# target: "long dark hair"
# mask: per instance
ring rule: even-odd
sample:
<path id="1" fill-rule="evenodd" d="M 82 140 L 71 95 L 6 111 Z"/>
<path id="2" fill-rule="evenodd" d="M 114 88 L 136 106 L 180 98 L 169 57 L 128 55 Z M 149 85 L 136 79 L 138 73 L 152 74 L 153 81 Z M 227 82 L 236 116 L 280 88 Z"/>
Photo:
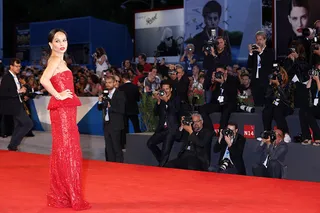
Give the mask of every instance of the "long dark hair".
<path id="1" fill-rule="evenodd" d="M 51 43 L 52 43 L 54 37 L 56 33 L 60 32 L 64 34 L 65 34 L 65 35 L 67 39 L 67 35 L 66 31 L 60 28 L 54 28 L 56 29 L 52 29 L 49 33 L 48 38 L 48 42 Z M 49 49 L 49 55 L 53 54 L 52 53 L 52 51 L 50 47 Z M 64 53 L 64 61 L 66 57 L 66 56 Z"/>
<path id="2" fill-rule="evenodd" d="M 308 0 L 289 0 L 289 4 L 288 7 L 289 5 L 288 12 L 289 17 L 294 6 L 295 7 L 302 7 L 306 8 L 306 9 L 308 12 L 309 14 L 309 5 Z"/>

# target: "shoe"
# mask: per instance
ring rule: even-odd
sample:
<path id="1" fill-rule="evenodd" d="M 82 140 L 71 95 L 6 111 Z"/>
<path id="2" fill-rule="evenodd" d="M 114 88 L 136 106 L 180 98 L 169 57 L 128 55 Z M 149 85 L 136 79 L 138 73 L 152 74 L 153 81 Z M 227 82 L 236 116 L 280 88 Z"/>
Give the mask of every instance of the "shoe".
<path id="1" fill-rule="evenodd" d="M 18 151 L 18 148 L 14 148 L 9 145 L 8 145 L 7 149 L 8 147 L 8 151 Z"/>
<path id="2" fill-rule="evenodd" d="M 291 142 L 291 136 L 290 138 L 289 134 L 286 133 L 284 137 L 284 142 L 289 143 Z"/>
<path id="3" fill-rule="evenodd" d="M 305 145 L 309 145 L 313 142 L 312 141 L 307 139 L 305 140 L 300 144 Z"/>
<path id="4" fill-rule="evenodd" d="M 24 137 L 32 137 L 36 136 L 32 133 L 28 134 Z"/>
<path id="5" fill-rule="evenodd" d="M 317 141 L 312 144 L 315 146 L 320 146 L 320 142 L 318 141 Z"/>

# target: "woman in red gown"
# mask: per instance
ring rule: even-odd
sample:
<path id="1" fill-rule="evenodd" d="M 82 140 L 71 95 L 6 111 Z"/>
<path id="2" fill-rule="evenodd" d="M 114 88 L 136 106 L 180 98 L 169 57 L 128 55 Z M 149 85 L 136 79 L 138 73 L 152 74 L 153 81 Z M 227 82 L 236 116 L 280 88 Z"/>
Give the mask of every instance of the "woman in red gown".
<path id="1" fill-rule="evenodd" d="M 47 198 L 48 206 L 60 208 L 72 208 L 76 210 L 82 210 L 90 208 L 90 204 L 83 199 L 81 186 L 82 153 L 80 145 L 80 138 L 76 121 L 77 106 L 81 105 L 79 98 L 75 95 L 74 90 L 73 76 L 64 59 L 64 54 L 68 45 L 66 32 L 61 29 L 54 29 L 49 32 L 48 40 L 51 50 L 51 54 L 48 60 L 47 66 L 40 80 L 45 89 L 52 95 L 48 107 L 50 111 L 50 115 L 52 130 L 52 151 L 50 161 L 50 189 Z"/>

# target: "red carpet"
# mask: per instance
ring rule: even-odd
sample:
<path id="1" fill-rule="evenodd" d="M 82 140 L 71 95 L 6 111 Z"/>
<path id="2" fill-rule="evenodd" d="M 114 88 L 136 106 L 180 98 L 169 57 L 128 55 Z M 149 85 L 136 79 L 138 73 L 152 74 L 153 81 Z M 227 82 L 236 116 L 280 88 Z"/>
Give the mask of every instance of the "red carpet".
<path id="1" fill-rule="evenodd" d="M 320 213 L 320 184 L 316 183 L 280 180 L 216 174 L 214 173 L 186 171 L 133 165 L 110 163 L 99 161 L 84 161 L 84 177 L 86 199 L 92 203 L 93 208 L 84 212 L 105 213 L 190 213 L 258 213 L 262 212 L 271 213 Z M 48 164 L 49 156 L 25 153 L 0 151 L 0 213 L 54 213 L 75 212 L 70 209 L 57 209 L 46 207 L 46 194 L 48 187 Z"/>

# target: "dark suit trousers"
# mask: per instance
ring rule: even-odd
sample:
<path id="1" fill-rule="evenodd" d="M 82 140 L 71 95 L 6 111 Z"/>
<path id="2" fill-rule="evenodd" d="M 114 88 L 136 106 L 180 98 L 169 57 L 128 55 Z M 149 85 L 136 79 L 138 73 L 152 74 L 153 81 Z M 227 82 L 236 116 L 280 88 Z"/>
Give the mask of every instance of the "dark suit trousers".
<path id="1" fill-rule="evenodd" d="M 277 106 L 270 104 L 266 105 L 262 112 L 262 117 L 264 128 L 264 130 L 271 131 L 272 129 L 272 121 L 274 118 L 275 122 L 276 120 L 277 128 L 283 131 L 283 133 L 289 133 L 289 130 L 288 125 L 285 117 L 291 113 L 290 108 L 286 107 L 283 103 L 281 103 Z"/>
<path id="2" fill-rule="evenodd" d="M 110 123 L 106 122 L 105 121 L 104 128 L 105 148 L 106 161 L 115 162 L 120 162 L 122 163 L 124 159 L 123 158 L 123 154 L 121 146 L 121 130 L 115 130 L 111 129 L 111 127 Z"/>
<path id="3" fill-rule="evenodd" d="M 253 79 L 252 82 L 252 94 L 254 101 L 255 106 L 264 106 L 265 104 L 265 97 L 267 85 L 266 87 L 261 80 L 257 79 Z"/>
<path id="4" fill-rule="evenodd" d="M 304 139 L 312 140 L 311 135 L 309 128 L 311 128 L 313 133 L 314 140 L 320 140 L 320 129 L 316 119 L 319 119 L 320 117 L 320 108 L 316 107 L 313 107 L 309 108 L 300 108 L 299 113 L 300 126 L 301 128 L 303 140 Z"/>
<path id="5" fill-rule="evenodd" d="M 33 123 L 25 111 L 22 104 L 18 114 L 17 115 L 13 115 L 14 125 L 14 130 L 12 134 L 11 140 L 9 146 L 8 144 L 8 149 L 13 150 L 17 150 L 17 148 L 20 144 L 23 138 L 33 127 Z"/>
<path id="6" fill-rule="evenodd" d="M 162 130 L 164 131 L 154 133 L 148 141 L 147 144 L 148 147 L 152 152 L 155 157 L 159 163 L 159 166 L 164 166 L 168 161 L 172 147 L 174 143 L 175 139 L 175 134 L 166 130 Z M 158 146 L 161 142 L 162 144 L 162 149 L 160 150 Z"/>
<path id="7" fill-rule="evenodd" d="M 202 171 L 206 170 L 205 167 L 205 166 L 201 160 L 192 152 L 191 152 L 188 150 L 186 150 L 182 155 L 177 158 L 170 161 L 165 165 L 165 167 L 172 168 L 184 169 L 191 170 L 195 170 Z"/>
<path id="8" fill-rule="evenodd" d="M 200 108 L 200 113 L 202 116 L 204 120 L 204 128 L 211 129 L 213 129 L 213 124 L 210 117 L 210 114 L 216 112 L 221 112 L 220 121 L 220 129 L 224 129 L 227 125 L 229 121 L 231 113 L 235 110 L 235 107 L 232 105 L 227 105 L 229 104 L 224 105 L 209 103 L 204 105 Z"/>
<path id="9" fill-rule="evenodd" d="M 120 132 L 122 132 L 121 137 L 121 146 L 124 150 L 125 147 L 126 141 L 126 134 L 129 133 L 129 120 L 131 121 L 133 126 L 134 130 L 135 133 L 139 133 L 141 132 L 140 128 L 138 115 L 127 115 L 126 114 L 124 123 L 125 125 L 125 129 Z"/>
<path id="10" fill-rule="evenodd" d="M 274 160 L 270 160 L 267 168 L 264 165 L 260 164 L 259 164 L 253 167 L 252 170 L 254 176 L 264 177 L 277 178 L 281 179 L 282 167 L 280 163 L 278 161 Z"/>
<path id="11" fill-rule="evenodd" d="M 14 127 L 13 116 L 11 115 L 0 115 L 0 123 L 1 121 L 0 128 L 0 136 L 8 136 L 12 135 L 12 134 Z"/>

